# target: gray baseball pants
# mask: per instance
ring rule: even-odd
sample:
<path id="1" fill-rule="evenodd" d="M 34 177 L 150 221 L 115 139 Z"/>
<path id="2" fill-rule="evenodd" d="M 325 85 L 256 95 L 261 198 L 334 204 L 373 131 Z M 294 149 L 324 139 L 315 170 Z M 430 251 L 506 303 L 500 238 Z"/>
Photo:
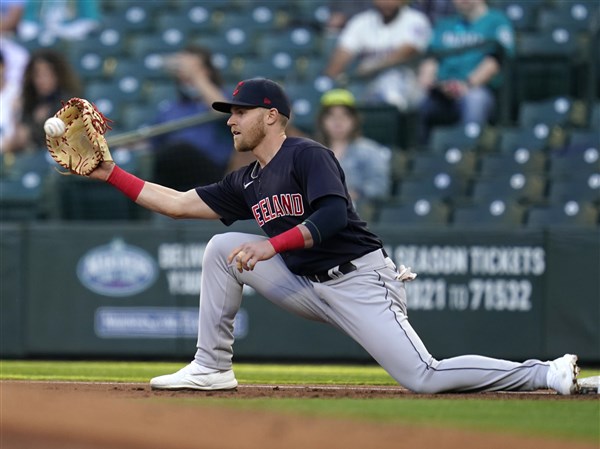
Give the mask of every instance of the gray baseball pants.
<path id="1" fill-rule="evenodd" d="M 357 270 L 332 281 L 317 283 L 290 272 L 279 255 L 269 260 L 258 262 L 253 271 L 238 272 L 235 266 L 228 265 L 226 259 L 232 250 L 243 243 L 266 238 L 256 235 L 233 232 L 214 236 L 208 244 L 204 255 L 200 302 L 198 341 L 195 361 L 209 369 L 228 370 L 232 368 L 234 318 L 241 305 L 243 284 L 247 284 L 272 303 L 294 314 L 312 320 L 328 323 L 347 334 L 357 342 L 401 385 L 415 392 L 426 393 L 494 391 L 529 391 L 547 387 L 546 379 L 550 363 L 532 359 L 521 363 L 468 354 L 439 361 L 431 355 L 408 321 L 406 306 L 406 293 L 404 283 L 395 279 L 397 274 L 395 264 L 379 250 L 354 260 Z"/>

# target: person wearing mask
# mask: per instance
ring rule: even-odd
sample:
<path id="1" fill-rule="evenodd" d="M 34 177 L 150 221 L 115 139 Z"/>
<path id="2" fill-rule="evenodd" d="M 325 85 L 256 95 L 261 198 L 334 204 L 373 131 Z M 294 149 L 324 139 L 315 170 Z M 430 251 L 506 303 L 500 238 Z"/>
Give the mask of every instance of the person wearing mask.
<path id="1" fill-rule="evenodd" d="M 502 66 L 514 51 L 514 32 L 510 21 L 501 11 L 489 8 L 484 0 L 452 0 L 458 14 L 439 21 L 434 29 L 434 34 L 429 50 L 434 56 L 424 61 L 420 67 L 419 76 L 420 84 L 428 93 L 420 108 L 420 124 L 419 139 L 421 144 L 426 144 L 432 127 L 440 125 L 450 125 L 458 123 L 476 123 L 483 126 L 491 120 L 496 110 L 496 96 L 502 82 L 501 74 Z"/>
<path id="2" fill-rule="evenodd" d="M 431 34 L 430 22 L 424 14 L 408 6 L 408 0 L 373 0 L 373 8 L 355 15 L 349 20 L 339 36 L 338 42 L 323 73 L 334 80 L 340 80 L 352 63 L 357 61 L 356 76 L 364 78 L 365 92 L 358 97 L 362 102 L 392 104 L 402 111 L 410 110 L 418 105 L 422 97 L 418 88 L 415 70 L 412 64 L 407 63 L 426 50 Z"/>
<path id="3" fill-rule="evenodd" d="M 338 160 L 346 176 L 346 183 L 353 202 L 359 214 L 367 219 L 373 216 L 379 202 L 386 199 L 390 193 L 391 171 L 390 167 L 392 155 L 391 150 L 375 141 L 362 135 L 361 120 L 354 95 L 346 89 L 334 89 L 325 93 L 321 99 L 321 105 L 316 124 L 317 134 L 316 139 L 332 151 Z"/>
<path id="4" fill-rule="evenodd" d="M 201 124 L 181 129 L 153 138 L 150 143 L 155 154 L 154 161 L 154 181 L 176 189 L 186 190 L 196 185 L 213 182 L 221 178 L 229 168 L 233 151 L 227 127 L 220 121 Z M 224 97 L 222 77 L 212 62 L 210 50 L 199 46 L 190 46 L 167 59 L 166 68 L 172 76 L 177 88 L 178 98 L 161 105 L 154 122 L 159 124 L 210 111 L 210 105 L 216 101 L 222 101 Z"/>

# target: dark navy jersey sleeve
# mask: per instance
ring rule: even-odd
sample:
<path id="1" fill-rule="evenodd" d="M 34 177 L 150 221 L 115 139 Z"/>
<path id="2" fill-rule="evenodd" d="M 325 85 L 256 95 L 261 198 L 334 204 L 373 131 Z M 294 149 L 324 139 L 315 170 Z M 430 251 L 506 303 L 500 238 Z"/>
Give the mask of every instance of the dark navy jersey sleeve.
<path id="1" fill-rule="evenodd" d="M 311 205 L 316 200 L 325 196 L 333 195 L 342 197 L 347 200 L 347 193 L 344 185 L 345 177 L 343 172 L 334 154 L 329 150 L 315 143 L 315 145 L 306 147 L 295 154 L 294 166 L 296 170 L 296 174 L 299 183 L 306 194 L 307 200 Z"/>
<path id="2" fill-rule="evenodd" d="M 196 188 L 197 193 L 207 205 L 221 217 L 221 221 L 226 225 L 230 225 L 238 220 L 253 219 L 253 214 L 244 195 L 244 176 L 249 171 L 249 167 L 244 167 L 228 174 L 219 182 Z"/>

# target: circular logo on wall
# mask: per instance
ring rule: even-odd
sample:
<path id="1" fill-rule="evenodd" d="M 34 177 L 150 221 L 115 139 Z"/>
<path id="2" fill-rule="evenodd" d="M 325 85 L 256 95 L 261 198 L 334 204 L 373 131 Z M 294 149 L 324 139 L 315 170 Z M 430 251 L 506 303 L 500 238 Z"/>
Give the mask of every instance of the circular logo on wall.
<path id="1" fill-rule="evenodd" d="M 135 295 L 149 288 L 155 281 L 158 275 L 158 270 L 155 260 L 144 250 L 127 244 L 121 239 L 115 239 L 111 243 L 94 248 L 87 252 L 79 261 L 77 267 L 77 275 L 80 281 L 85 287 L 94 292 L 105 296 L 120 297 Z"/>

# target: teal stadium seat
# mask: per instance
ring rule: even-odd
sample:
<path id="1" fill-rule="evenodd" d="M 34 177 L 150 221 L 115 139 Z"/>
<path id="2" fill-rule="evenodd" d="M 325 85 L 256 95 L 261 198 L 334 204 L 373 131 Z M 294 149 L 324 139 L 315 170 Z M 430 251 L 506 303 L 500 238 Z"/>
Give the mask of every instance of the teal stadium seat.
<path id="1" fill-rule="evenodd" d="M 478 204 L 489 204 L 493 201 L 497 200 L 510 201 L 526 205 L 543 203 L 545 199 L 547 181 L 544 175 L 536 174 L 528 174 L 517 172 L 515 173 L 499 174 L 494 177 L 477 179 L 473 183 L 470 197 L 473 203 Z"/>
<path id="2" fill-rule="evenodd" d="M 449 206 L 442 201 L 434 199 L 420 198 L 403 205 L 384 205 L 379 209 L 377 222 L 381 225 L 405 226 L 432 227 L 446 226 L 449 218 Z"/>
<path id="3" fill-rule="evenodd" d="M 318 34 L 308 27 L 297 26 L 282 31 L 263 34 L 257 44 L 259 53 L 263 56 L 269 55 L 283 51 L 293 55 L 294 58 L 301 56 L 305 56 L 310 57 L 319 55 L 321 50 L 320 41 Z"/>
<path id="4" fill-rule="evenodd" d="M 548 200 L 550 204 L 563 204 L 569 201 L 583 201 L 588 202 L 600 207 L 600 173 L 590 173 L 590 174 L 567 179 L 551 180 L 549 185 Z"/>
<path id="5" fill-rule="evenodd" d="M 573 62 L 578 51 L 578 43 L 575 35 L 564 28 L 558 28 L 542 31 L 523 32 L 518 36 L 516 44 L 516 55 L 513 66 L 513 78 L 512 83 L 514 90 L 512 104 L 518 105 L 525 101 L 537 101 L 559 96 L 571 96 L 574 90 L 574 69 Z"/>
<path id="6" fill-rule="evenodd" d="M 499 153 L 485 154 L 480 157 L 479 164 L 479 176 L 482 178 L 488 178 L 505 175 L 511 173 L 537 174 L 541 175 L 545 173 L 546 169 L 547 157 L 544 151 L 531 151 L 524 148 L 520 148 L 511 153 Z"/>
<path id="7" fill-rule="evenodd" d="M 562 226 L 574 226 L 579 227 L 594 228 L 598 227 L 598 209 L 588 202 L 570 200 L 563 203 L 540 207 L 534 207 L 529 210 L 526 219 L 527 226 L 533 228 L 539 227 Z"/>
<path id="8" fill-rule="evenodd" d="M 550 134 L 550 129 L 546 126 L 542 125 L 537 127 L 527 128 L 512 127 L 506 128 L 500 128 L 499 133 L 498 152 L 506 154 L 513 154 L 516 150 L 525 149 L 534 152 L 547 150 L 549 146 Z"/>
<path id="9" fill-rule="evenodd" d="M 435 172 L 426 176 L 420 177 L 409 177 L 401 180 L 394 197 L 394 200 L 401 204 L 411 203 L 419 199 L 437 200 L 450 203 L 461 204 L 465 201 L 468 182 L 464 177 L 443 172 Z"/>
<path id="10" fill-rule="evenodd" d="M 463 151 L 474 150 L 478 149 L 479 141 L 482 135 L 482 127 L 475 123 L 469 123 L 450 126 L 438 126 L 433 129 L 427 147 L 432 151 L 436 153 L 444 153 L 449 149 L 456 148 Z"/>
<path id="11" fill-rule="evenodd" d="M 592 147 L 587 148 L 583 148 L 578 151 L 574 151 L 556 154 L 552 154 L 549 159 L 549 166 L 548 173 L 550 178 L 555 180 L 581 177 L 585 177 L 595 173 L 600 173 L 600 152 L 598 148 Z"/>
<path id="12" fill-rule="evenodd" d="M 471 205 L 458 206 L 453 209 L 451 221 L 451 226 L 455 228 L 472 228 L 479 229 L 487 227 L 490 228 L 501 228 L 514 230 L 524 225 L 524 221 L 526 208 L 516 202 L 499 199 L 486 203 L 482 203 Z"/>
<path id="13" fill-rule="evenodd" d="M 557 126 L 565 127 L 570 125 L 573 103 L 572 99 L 565 97 L 559 97 L 537 102 L 525 102 L 520 105 L 519 112 L 518 125 L 523 128 L 531 128 L 543 123 L 550 128 Z"/>
<path id="14" fill-rule="evenodd" d="M 435 173 L 445 172 L 468 179 L 474 176 L 476 172 L 478 159 L 476 151 L 463 151 L 456 148 L 446 150 L 446 154 L 432 153 L 417 153 L 412 157 L 410 173 L 410 177 L 423 177 Z"/>

